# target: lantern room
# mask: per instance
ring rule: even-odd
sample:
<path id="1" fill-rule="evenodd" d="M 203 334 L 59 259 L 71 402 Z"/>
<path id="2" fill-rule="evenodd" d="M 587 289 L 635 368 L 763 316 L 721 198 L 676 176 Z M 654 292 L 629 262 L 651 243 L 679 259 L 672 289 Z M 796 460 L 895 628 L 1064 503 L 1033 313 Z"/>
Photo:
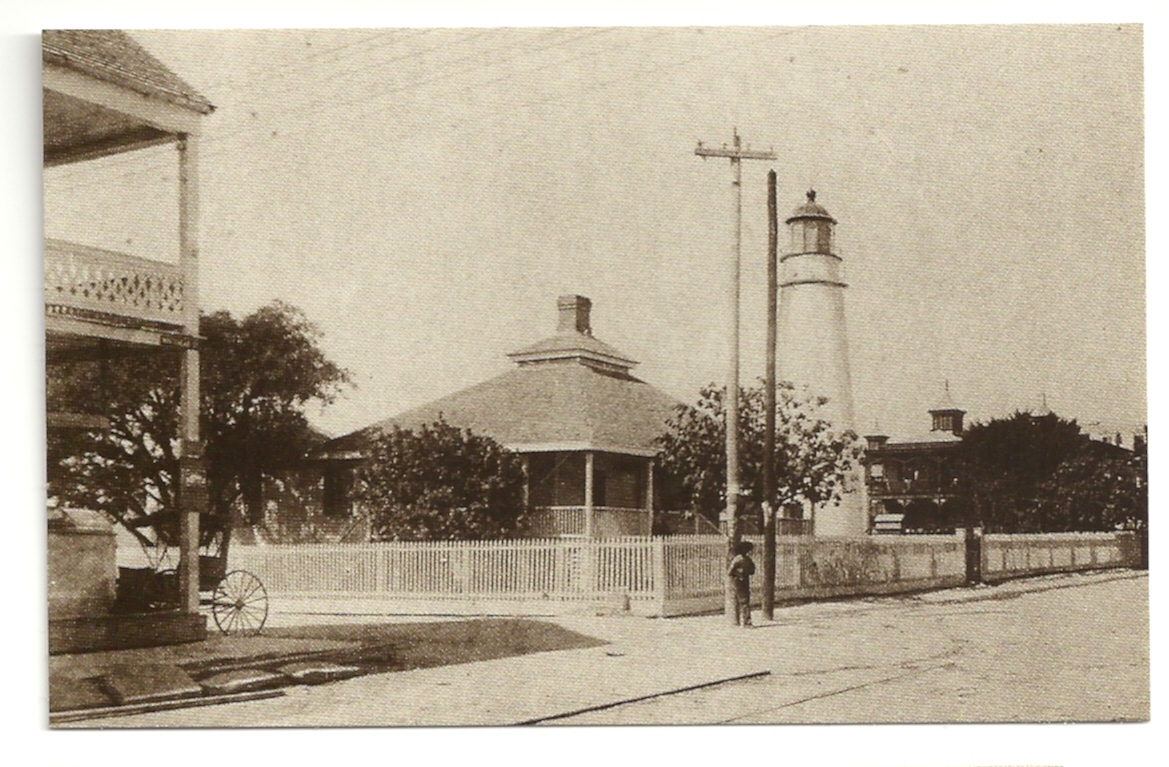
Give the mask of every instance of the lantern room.
<path id="1" fill-rule="evenodd" d="M 824 207 L 816 203 L 816 190 L 809 190 L 806 194 L 807 200 L 804 204 L 796 208 L 786 221 L 790 232 L 789 254 L 812 253 L 833 254 L 833 228 L 836 222 Z"/>

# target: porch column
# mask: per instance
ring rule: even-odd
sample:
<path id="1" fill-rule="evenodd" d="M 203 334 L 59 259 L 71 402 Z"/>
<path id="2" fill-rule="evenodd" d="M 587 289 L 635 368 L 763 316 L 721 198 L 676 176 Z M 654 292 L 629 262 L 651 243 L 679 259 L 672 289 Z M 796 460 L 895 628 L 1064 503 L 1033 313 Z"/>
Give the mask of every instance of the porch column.
<path id="1" fill-rule="evenodd" d="M 192 344 L 182 352 L 180 415 L 181 445 L 180 449 L 179 524 L 180 561 L 178 569 L 180 592 L 180 607 L 184 613 L 197 614 L 199 607 L 198 551 L 199 547 L 199 517 L 207 505 L 206 473 L 203 466 L 199 424 L 200 410 L 200 359 L 196 343 L 199 335 L 198 264 L 198 216 L 197 141 L 193 134 L 181 134 L 178 141 L 179 165 L 179 228 L 180 262 L 183 278 L 183 312 L 184 334 Z"/>
<path id="2" fill-rule="evenodd" d="M 594 471 L 595 457 L 592 451 L 585 452 L 585 482 L 584 491 L 585 529 L 584 531 L 586 539 L 593 539 L 594 521 L 593 517 L 594 513 L 593 503 L 594 489 Z"/>
<path id="3" fill-rule="evenodd" d="M 522 498 L 523 506 L 525 512 L 530 512 L 530 484 L 531 480 L 530 471 L 530 462 L 528 454 L 521 454 L 521 464 L 524 477 L 523 494 Z"/>
<path id="4" fill-rule="evenodd" d="M 654 469 L 655 463 L 653 457 L 647 460 L 645 503 L 645 507 L 647 512 L 648 526 L 647 535 L 652 536 L 653 532 L 654 512 Z"/>

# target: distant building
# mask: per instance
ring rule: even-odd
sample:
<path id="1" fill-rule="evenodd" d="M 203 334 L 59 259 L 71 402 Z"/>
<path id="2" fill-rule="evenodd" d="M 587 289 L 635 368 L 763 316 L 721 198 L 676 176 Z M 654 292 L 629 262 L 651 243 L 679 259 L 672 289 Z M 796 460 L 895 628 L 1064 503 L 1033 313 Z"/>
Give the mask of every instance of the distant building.
<path id="1" fill-rule="evenodd" d="M 569 294 L 558 299 L 558 327 L 554 335 L 509 354 L 516 367 L 506 373 L 368 427 L 331 440 L 313 455 L 324 464 L 325 514 L 348 515 L 352 504 L 349 495 L 355 472 L 378 434 L 396 427 L 411 429 L 439 420 L 491 437 L 523 457 L 528 478 L 527 494 L 533 521 L 528 534 L 536 536 L 583 536 L 648 535 L 652 529 L 655 503 L 654 473 L 657 441 L 679 402 L 630 374 L 637 362 L 592 335 L 590 299 Z"/>
<path id="2" fill-rule="evenodd" d="M 968 493 L 961 474 L 958 451 L 962 439 L 965 411 L 954 405 L 947 386 L 941 401 L 928 411 L 931 418 L 931 427 L 928 433 L 892 443 L 885 434 L 866 435 L 865 479 L 869 500 L 869 531 L 876 533 L 949 533 L 962 526 L 970 507 Z"/>

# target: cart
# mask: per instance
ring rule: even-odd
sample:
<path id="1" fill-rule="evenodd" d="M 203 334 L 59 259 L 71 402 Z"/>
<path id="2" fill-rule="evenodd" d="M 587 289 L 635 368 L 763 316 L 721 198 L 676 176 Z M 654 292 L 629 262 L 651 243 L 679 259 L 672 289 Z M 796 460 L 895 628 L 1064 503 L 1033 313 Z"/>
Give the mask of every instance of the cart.
<path id="1" fill-rule="evenodd" d="M 207 513 L 202 519 L 199 553 L 199 578 L 200 606 L 209 612 L 217 628 L 225 635 L 255 635 L 261 631 L 268 617 L 269 601 L 266 589 L 258 576 L 244 569 L 229 569 L 227 557 L 231 530 L 230 521 Z M 180 603 L 178 574 L 165 543 L 139 539 L 153 564 L 146 597 L 156 608 L 173 609 Z"/>
<path id="2" fill-rule="evenodd" d="M 224 634 L 254 635 L 259 633 L 267 620 L 269 605 L 267 592 L 259 577 L 244 569 L 228 569 L 227 551 L 230 529 L 225 528 L 212 538 L 209 546 L 201 547 L 199 559 L 199 579 L 200 605 L 209 609 L 217 628 Z"/>

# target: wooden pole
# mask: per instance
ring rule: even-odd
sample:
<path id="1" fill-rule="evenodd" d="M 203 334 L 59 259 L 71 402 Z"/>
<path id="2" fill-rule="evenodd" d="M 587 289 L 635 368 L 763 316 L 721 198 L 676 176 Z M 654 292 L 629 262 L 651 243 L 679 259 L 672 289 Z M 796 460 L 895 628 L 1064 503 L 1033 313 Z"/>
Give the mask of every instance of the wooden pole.
<path id="1" fill-rule="evenodd" d="M 763 486 L 764 538 L 763 564 L 762 607 L 763 618 L 770 621 L 774 619 L 776 555 L 776 511 L 775 504 L 776 482 L 774 469 L 776 414 L 776 385 L 777 300 L 778 266 L 777 262 L 778 232 L 776 189 L 776 171 L 770 170 L 768 176 L 768 229 L 769 233 L 767 275 L 767 334 L 765 385 L 765 425 L 762 481 Z"/>
<path id="2" fill-rule="evenodd" d="M 733 558 L 741 538 L 738 522 L 738 513 L 740 498 L 740 474 L 738 448 L 739 384 L 741 235 L 742 231 L 741 198 L 742 175 L 741 160 L 746 159 L 776 160 L 774 152 L 744 149 L 736 129 L 733 134 L 733 147 L 707 148 L 700 142 L 694 153 L 702 157 L 721 157 L 730 159 L 733 177 L 732 182 L 734 206 L 734 234 L 731 263 L 730 350 L 727 389 L 724 403 L 726 418 L 726 455 L 727 471 L 725 515 L 726 521 L 727 563 Z M 737 621 L 734 584 L 727 572 L 724 579 L 724 613 L 733 624 Z"/>
<path id="3" fill-rule="evenodd" d="M 586 540 L 592 540 L 594 533 L 594 508 L 593 503 L 594 493 L 595 459 L 593 451 L 587 451 L 585 455 L 585 479 L 584 490 L 585 528 L 584 532 Z"/>
<path id="4" fill-rule="evenodd" d="M 178 498 L 180 559 L 178 571 L 181 609 L 187 614 L 197 614 L 199 607 L 199 518 L 207 499 L 206 476 L 202 468 L 202 452 L 200 438 L 200 360 L 197 345 L 183 350 L 180 379 L 180 414 L 181 420 L 180 477 Z M 183 134 L 178 141 L 179 169 L 179 223 L 180 259 L 183 281 L 183 312 L 184 334 L 193 341 L 199 336 L 198 245 L 199 209 L 197 172 L 198 164 L 196 136 Z"/>
<path id="5" fill-rule="evenodd" d="M 649 458 L 647 462 L 646 476 L 645 503 L 648 518 L 647 523 L 647 535 L 652 536 L 654 527 L 654 470 L 655 462 L 653 458 Z"/>
<path id="6" fill-rule="evenodd" d="M 727 556 L 728 563 L 736 554 L 742 535 L 739 527 L 740 471 L 738 450 L 739 428 L 740 308 L 741 268 L 741 236 L 742 224 L 741 205 L 742 169 L 740 157 L 732 156 L 734 204 L 734 239 L 732 259 L 732 292 L 730 332 L 731 339 L 730 348 L 727 391 L 725 400 L 726 418 L 726 446 L 727 468 L 726 476 Z M 737 624 L 739 620 L 734 584 L 728 574 L 726 581 L 724 611 L 731 621 Z M 735 130 L 733 139 L 735 151 L 740 148 L 740 138 Z"/>

